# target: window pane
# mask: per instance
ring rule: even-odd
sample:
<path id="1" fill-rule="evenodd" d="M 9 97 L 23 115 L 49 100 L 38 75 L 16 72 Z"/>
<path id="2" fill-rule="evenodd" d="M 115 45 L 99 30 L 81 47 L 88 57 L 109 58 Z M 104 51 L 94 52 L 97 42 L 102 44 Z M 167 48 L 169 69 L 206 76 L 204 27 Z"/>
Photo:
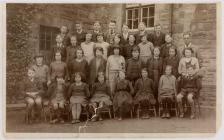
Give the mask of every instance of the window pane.
<path id="1" fill-rule="evenodd" d="M 149 10 L 149 17 L 154 16 L 155 11 L 154 10 L 155 8 L 154 7 L 150 7 Z"/>
<path id="2" fill-rule="evenodd" d="M 137 29 L 138 27 L 138 20 L 137 19 L 133 21 L 135 22 L 133 23 L 134 25 L 133 29 Z"/>
<path id="3" fill-rule="evenodd" d="M 127 13 L 127 17 L 128 19 L 132 19 L 132 10 L 128 10 Z"/>
<path id="4" fill-rule="evenodd" d="M 46 35 L 46 40 L 51 40 L 51 32 L 47 32 Z"/>
<path id="5" fill-rule="evenodd" d="M 46 41 L 46 45 L 45 49 L 49 50 L 51 45 L 51 41 Z"/>
<path id="6" fill-rule="evenodd" d="M 148 8 L 143 8 L 142 13 L 143 11 L 142 16 L 144 17 L 148 17 Z"/>
<path id="7" fill-rule="evenodd" d="M 143 22 L 145 23 L 146 27 L 148 27 L 148 22 L 147 18 L 143 18 L 142 21 Z"/>
<path id="8" fill-rule="evenodd" d="M 129 29 L 132 29 L 132 20 L 128 20 L 127 22 Z"/>
<path id="9" fill-rule="evenodd" d="M 45 48 L 45 41 L 44 40 L 40 40 L 40 44 L 39 48 L 40 50 L 44 50 Z"/>
<path id="10" fill-rule="evenodd" d="M 149 18 L 148 21 L 148 27 L 153 27 L 154 25 L 154 18 Z"/>
<path id="11" fill-rule="evenodd" d="M 134 18 L 139 18 L 139 9 L 135 9 L 134 16 Z"/>

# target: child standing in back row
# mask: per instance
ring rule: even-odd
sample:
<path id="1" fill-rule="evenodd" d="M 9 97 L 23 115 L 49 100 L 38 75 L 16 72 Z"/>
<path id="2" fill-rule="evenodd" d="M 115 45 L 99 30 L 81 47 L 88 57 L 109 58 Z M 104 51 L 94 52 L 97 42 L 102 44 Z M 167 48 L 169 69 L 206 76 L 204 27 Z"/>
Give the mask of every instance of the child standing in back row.
<path id="1" fill-rule="evenodd" d="M 85 42 L 83 42 L 81 43 L 81 47 L 83 50 L 85 59 L 86 59 L 88 63 L 94 58 L 94 54 L 93 50 L 95 46 L 95 43 L 91 41 L 92 37 L 92 34 L 91 33 L 87 33 L 86 35 Z"/>
<path id="2" fill-rule="evenodd" d="M 140 49 L 140 58 L 146 65 L 147 60 L 152 57 L 152 53 L 153 49 L 154 48 L 152 43 L 147 40 L 147 35 L 145 34 L 141 36 L 141 40 L 142 42 L 138 44 L 138 45 Z"/>

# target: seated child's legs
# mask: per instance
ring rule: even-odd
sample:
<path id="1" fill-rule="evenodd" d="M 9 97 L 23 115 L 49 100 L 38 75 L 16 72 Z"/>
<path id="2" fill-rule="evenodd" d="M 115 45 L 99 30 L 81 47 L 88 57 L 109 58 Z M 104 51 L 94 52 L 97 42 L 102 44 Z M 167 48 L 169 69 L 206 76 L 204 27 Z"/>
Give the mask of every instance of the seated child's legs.
<path id="1" fill-rule="evenodd" d="M 35 98 L 35 103 L 38 109 L 41 109 L 42 107 L 42 98 L 38 96 L 38 97 Z"/>
<path id="2" fill-rule="evenodd" d="M 97 108 L 97 103 L 95 101 L 94 103 L 90 103 L 89 106 L 89 111 L 93 116 L 95 113 L 95 108 Z"/>
<path id="3" fill-rule="evenodd" d="M 178 107 L 180 112 L 180 117 L 183 117 L 183 112 L 184 114 L 183 109 L 182 100 L 184 96 L 185 93 L 184 92 L 180 92 L 177 96 L 176 98 L 177 98 Z"/>
<path id="4" fill-rule="evenodd" d="M 195 114 L 195 110 L 194 101 L 193 96 L 194 98 L 194 93 L 190 92 L 189 92 L 187 96 L 187 100 L 191 107 L 191 117 L 193 118 Z"/>
<path id="5" fill-rule="evenodd" d="M 27 105 L 28 109 L 32 109 L 35 103 L 34 99 L 29 97 L 26 97 L 25 99 L 25 103 L 26 102 L 28 106 Z"/>
<path id="6" fill-rule="evenodd" d="M 64 109 L 65 102 L 64 101 L 60 101 L 59 104 L 59 108 Z"/>
<path id="7" fill-rule="evenodd" d="M 72 114 L 73 120 L 79 120 L 80 119 L 81 109 L 81 104 L 75 103 L 73 103 L 72 106 Z"/>

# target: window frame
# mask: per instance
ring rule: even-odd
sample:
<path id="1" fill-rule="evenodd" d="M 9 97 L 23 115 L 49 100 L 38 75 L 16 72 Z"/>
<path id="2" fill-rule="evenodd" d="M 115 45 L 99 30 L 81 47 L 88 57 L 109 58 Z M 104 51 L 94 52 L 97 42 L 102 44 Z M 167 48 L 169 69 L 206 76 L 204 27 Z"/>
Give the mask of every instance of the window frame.
<path id="1" fill-rule="evenodd" d="M 55 35 L 60 33 L 60 28 L 53 26 L 49 26 L 40 24 L 39 27 L 39 51 L 50 51 L 50 50 L 52 46 L 55 42 L 54 34 L 55 32 Z M 50 46 L 49 47 L 45 47 L 48 45 L 45 43 L 50 42 Z M 41 47 L 41 45 L 42 43 L 40 42 L 44 42 L 44 47 Z M 48 33 L 50 36 L 50 41 L 49 38 L 47 36 Z M 43 36 L 44 36 L 44 38 L 40 37 Z M 41 29 L 42 28 L 44 29 Z"/>
<path id="2" fill-rule="evenodd" d="M 125 10 L 126 16 L 125 21 L 126 19 L 125 23 L 128 24 L 128 10 L 140 9 L 139 10 L 139 22 L 142 22 L 143 18 L 143 8 L 147 8 L 149 9 L 150 7 L 154 7 L 154 15 L 152 16 L 150 16 L 154 18 L 154 26 L 155 24 L 155 4 L 139 4 L 136 6 L 137 5 L 133 6 L 128 6 L 127 8 L 127 4 Z M 152 30 L 155 28 L 153 27 L 146 27 L 146 30 Z M 132 32 L 138 31 L 138 29 L 128 29 Z M 147 19 L 150 18 L 150 17 L 147 17 Z M 133 23 L 133 21 L 131 22 Z M 132 25 L 133 28 L 133 24 Z"/>

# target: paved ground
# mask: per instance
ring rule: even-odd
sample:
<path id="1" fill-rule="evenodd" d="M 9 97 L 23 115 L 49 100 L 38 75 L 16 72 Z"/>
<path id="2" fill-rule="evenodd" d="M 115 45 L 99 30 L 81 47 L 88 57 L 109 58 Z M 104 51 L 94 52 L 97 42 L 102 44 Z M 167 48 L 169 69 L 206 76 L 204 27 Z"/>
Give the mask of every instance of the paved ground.
<path id="1" fill-rule="evenodd" d="M 135 119 L 137 118 L 131 119 L 126 119 L 121 121 L 105 119 L 104 121 L 98 122 L 90 122 L 87 131 L 89 133 L 178 133 L 215 133 L 215 111 L 208 110 L 206 111 L 202 111 L 202 115 L 200 119 L 191 120 L 186 118 L 182 119 L 176 118 L 169 119 L 153 118 L 147 120 Z M 46 133 L 74 133 L 78 132 L 78 126 L 84 125 L 84 122 L 77 124 L 59 124 L 53 125 L 46 123 L 33 124 L 31 125 L 24 124 L 24 110 L 11 111 L 7 111 L 6 118 L 7 116 L 6 132 L 24 132 L 33 133 L 37 132 Z"/>

